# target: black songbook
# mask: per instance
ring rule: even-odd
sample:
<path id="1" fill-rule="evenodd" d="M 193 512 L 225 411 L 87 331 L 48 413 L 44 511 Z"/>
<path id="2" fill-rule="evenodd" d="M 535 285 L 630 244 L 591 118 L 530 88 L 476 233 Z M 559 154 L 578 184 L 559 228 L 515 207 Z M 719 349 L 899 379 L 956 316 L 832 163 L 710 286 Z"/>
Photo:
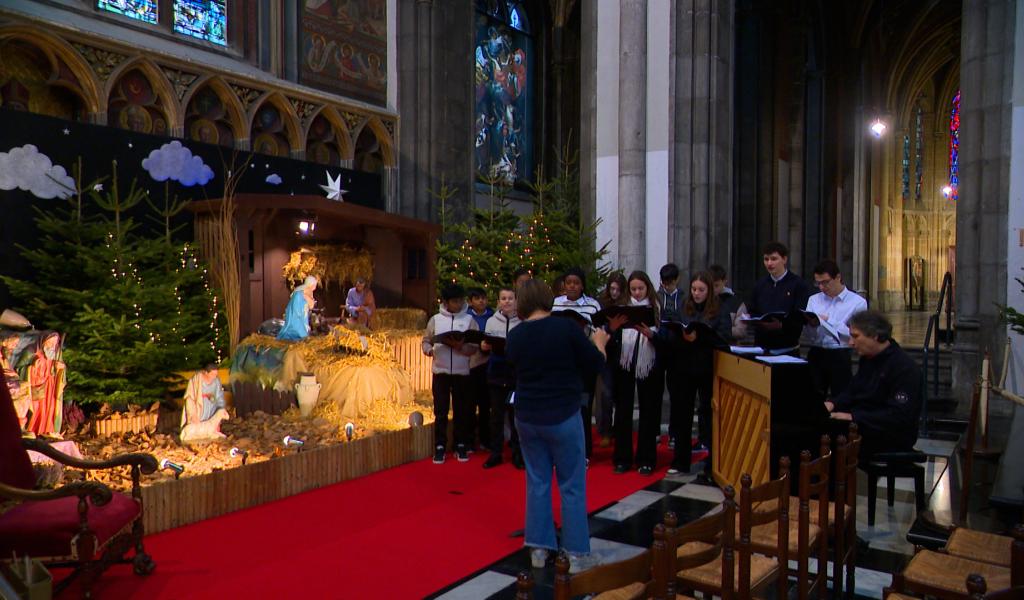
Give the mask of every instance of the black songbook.
<path id="1" fill-rule="evenodd" d="M 722 338 L 720 334 L 707 324 L 699 321 L 692 321 L 688 323 L 684 323 L 676 321 L 662 321 L 660 326 L 664 328 L 672 331 L 681 338 L 683 333 L 697 333 L 697 340 L 692 343 L 707 345 L 714 347 L 727 347 L 729 344 Z"/>
<path id="2" fill-rule="evenodd" d="M 628 306 L 614 305 L 605 308 L 593 315 L 592 320 L 595 327 L 607 325 L 610 319 L 614 318 L 620 315 L 625 315 L 627 319 L 626 323 L 621 327 L 626 328 L 634 328 L 641 323 L 653 328 L 656 324 L 654 309 L 650 306 Z"/>
<path id="3" fill-rule="evenodd" d="M 551 316 L 570 319 L 581 327 L 585 328 L 587 326 L 591 324 L 580 312 L 570 309 L 563 309 L 561 310 L 554 310 L 551 312 Z"/>
<path id="4" fill-rule="evenodd" d="M 742 318 L 741 321 L 745 323 L 752 323 L 756 324 L 772 322 L 785 322 L 787 319 L 787 313 L 780 311 L 776 312 L 771 312 L 765 313 L 759 316 L 747 316 Z"/>
<path id="5" fill-rule="evenodd" d="M 490 345 L 490 353 L 501 356 L 505 355 L 506 338 L 498 336 L 489 335 L 485 334 L 482 339 Z"/>
<path id="6" fill-rule="evenodd" d="M 442 344 L 452 346 L 459 342 L 471 344 L 479 344 L 484 338 L 483 333 L 477 330 L 468 330 L 466 331 L 451 331 L 435 335 L 431 339 L 431 344 Z"/>

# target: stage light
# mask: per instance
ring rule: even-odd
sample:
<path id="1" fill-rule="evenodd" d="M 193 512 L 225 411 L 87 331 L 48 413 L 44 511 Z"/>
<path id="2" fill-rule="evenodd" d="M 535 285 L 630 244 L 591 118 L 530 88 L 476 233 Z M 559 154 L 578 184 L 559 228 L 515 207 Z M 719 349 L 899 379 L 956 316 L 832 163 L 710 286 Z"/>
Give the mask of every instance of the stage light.
<path id="1" fill-rule="evenodd" d="M 304 445 L 304 441 L 289 435 L 283 438 L 283 442 L 286 447 L 292 446 L 296 447 L 297 451 L 301 451 Z"/>
<path id="2" fill-rule="evenodd" d="M 876 118 L 872 123 L 869 128 L 872 134 L 877 138 L 881 138 L 885 132 L 887 128 L 886 124 L 881 121 L 883 120 Z"/>
<path id="3" fill-rule="evenodd" d="M 410 415 L 408 420 L 410 427 L 416 427 L 424 425 L 424 418 L 423 414 L 419 411 L 413 411 Z"/>
<path id="4" fill-rule="evenodd" d="M 313 237 L 316 232 L 317 217 L 312 214 L 305 214 L 297 221 L 296 228 L 297 226 L 296 235 L 303 237 Z"/>
<path id="5" fill-rule="evenodd" d="M 344 429 L 347 441 L 351 441 L 355 430 L 355 425 L 351 422 L 347 422 Z"/>
<path id="6" fill-rule="evenodd" d="M 169 470 L 173 472 L 175 479 L 178 479 L 185 469 L 183 465 L 173 462 L 168 459 L 163 459 L 160 463 L 161 470 Z"/>
<path id="7" fill-rule="evenodd" d="M 945 198 L 949 198 L 951 196 L 952 192 L 952 188 L 951 186 L 947 184 L 940 189 L 942 193 Z"/>
<path id="8" fill-rule="evenodd" d="M 236 447 L 232 447 L 229 453 L 232 459 L 241 456 L 241 460 L 242 466 L 246 464 L 249 453 L 248 451 Z"/>

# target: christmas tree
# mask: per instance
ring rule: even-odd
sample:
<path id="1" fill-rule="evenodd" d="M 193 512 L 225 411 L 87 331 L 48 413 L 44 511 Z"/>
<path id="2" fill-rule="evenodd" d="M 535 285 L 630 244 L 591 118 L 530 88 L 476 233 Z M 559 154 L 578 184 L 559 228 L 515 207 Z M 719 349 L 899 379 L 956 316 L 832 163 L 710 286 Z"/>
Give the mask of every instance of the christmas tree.
<path id="1" fill-rule="evenodd" d="M 32 267 L 33 280 L 3 279 L 22 306 L 16 307 L 38 326 L 62 332 L 65 341 L 64 358 L 69 372 L 66 399 L 81 403 L 148 404 L 162 399 L 174 371 L 198 368 L 208 362 L 219 361 L 223 354 L 222 321 L 206 269 L 189 244 L 174 242 L 169 219 L 180 210 L 180 203 L 167 201 L 163 211 L 157 210 L 166 225 L 164 235 L 147 236 L 130 214 L 148 194 L 133 183 L 125 196 L 119 189 L 115 163 L 108 190 L 100 179 L 82 188 L 79 170 L 74 171 L 78 189 L 67 204 L 44 211 L 37 208 L 36 224 L 43 237 L 37 248 L 20 248 L 25 259 Z"/>

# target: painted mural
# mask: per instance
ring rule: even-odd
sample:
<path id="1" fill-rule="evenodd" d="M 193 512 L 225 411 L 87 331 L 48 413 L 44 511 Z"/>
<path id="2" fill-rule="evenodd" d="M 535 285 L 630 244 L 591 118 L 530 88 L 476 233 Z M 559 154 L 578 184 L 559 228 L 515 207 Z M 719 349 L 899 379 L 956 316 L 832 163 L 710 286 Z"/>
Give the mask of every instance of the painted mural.
<path id="1" fill-rule="evenodd" d="M 302 39 L 300 75 L 301 82 L 307 85 L 384 106 L 387 100 L 387 23 L 386 0 L 303 0 Z"/>

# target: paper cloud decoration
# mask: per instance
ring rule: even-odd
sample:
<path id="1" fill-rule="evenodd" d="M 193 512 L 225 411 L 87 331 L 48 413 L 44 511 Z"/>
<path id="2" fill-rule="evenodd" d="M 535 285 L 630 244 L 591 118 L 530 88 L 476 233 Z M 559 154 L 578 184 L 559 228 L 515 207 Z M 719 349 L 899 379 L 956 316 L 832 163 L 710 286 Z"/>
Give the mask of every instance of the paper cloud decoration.
<path id="1" fill-rule="evenodd" d="M 0 190 L 8 190 L 19 189 L 27 191 L 40 198 L 49 199 L 56 197 L 68 198 L 76 189 L 74 179 L 69 176 L 64 168 L 58 165 L 53 165 L 49 157 L 39 152 L 36 146 L 29 144 L 24 146 L 14 148 L 7 152 L 0 152 Z"/>
<path id="2" fill-rule="evenodd" d="M 158 149 L 153 151 L 142 162 L 142 167 L 157 181 L 165 181 L 169 179 L 176 181 L 187 187 L 197 184 L 204 185 L 213 178 L 213 170 L 204 163 L 201 157 L 193 155 L 191 151 L 178 141 L 173 141 L 162 146 Z"/>
<path id="3" fill-rule="evenodd" d="M 276 185 L 280 185 L 283 181 L 281 177 L 276 173 L 272 173 L 266 177 L 266 183 Z"/>

